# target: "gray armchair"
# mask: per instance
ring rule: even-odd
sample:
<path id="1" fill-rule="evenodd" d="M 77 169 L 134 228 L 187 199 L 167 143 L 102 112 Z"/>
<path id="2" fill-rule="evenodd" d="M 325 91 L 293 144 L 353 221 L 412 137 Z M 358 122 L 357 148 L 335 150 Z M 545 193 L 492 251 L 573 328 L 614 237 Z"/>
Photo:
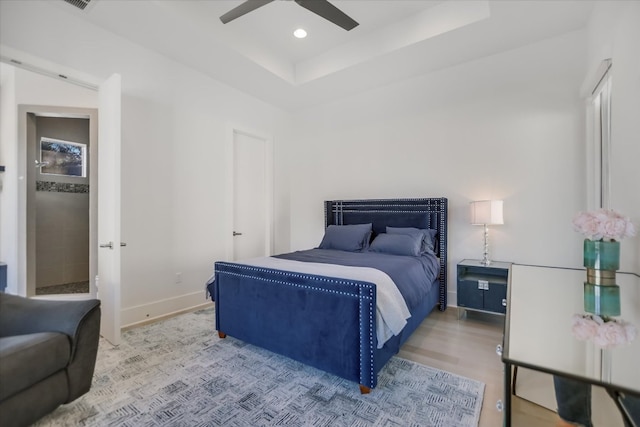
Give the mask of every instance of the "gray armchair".
<path id="1" fill-rule="evenodd" d="M 100 325 L 100 300 L 87 300 L 60 301 L 31 299 L 0 293 L 0 425 L 4 427 L 29 425 L 54 410 L 61 404 L 69 403 L 90 390 L 98 348 Z"/>

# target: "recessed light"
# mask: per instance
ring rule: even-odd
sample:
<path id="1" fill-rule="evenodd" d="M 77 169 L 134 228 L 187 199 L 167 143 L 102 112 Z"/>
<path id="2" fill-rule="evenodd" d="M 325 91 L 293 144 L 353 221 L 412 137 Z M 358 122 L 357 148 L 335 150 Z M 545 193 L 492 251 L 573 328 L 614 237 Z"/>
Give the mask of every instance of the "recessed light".
<path id="1" fill-rule="evenodd" d="M 307 32 L 303 29 L 301 28 L 294 30 L 294 33 L 293 33 L 296 38 L 300 38 L 301 39 L 306 37 L 307 36 Z"/>

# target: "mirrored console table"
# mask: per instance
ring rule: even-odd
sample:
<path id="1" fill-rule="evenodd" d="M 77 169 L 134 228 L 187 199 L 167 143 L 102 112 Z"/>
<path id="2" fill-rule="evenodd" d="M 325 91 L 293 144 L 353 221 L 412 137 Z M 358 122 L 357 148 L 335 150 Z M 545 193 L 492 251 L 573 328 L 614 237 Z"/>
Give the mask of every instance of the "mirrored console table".
<path id="1" fill-rule="evenodd" d="M 502 359 L 505 366 L 505 426 L 511 426 L 511 411 L 512 367 L 523 367 L 555 375 L 578 380 L 605 388 L 615 401 L 622 413 L 626 410 L 620 406 L 621 397 L 628 395 L 640 398 L 640 336 L 629 344 L 604 350 L 589 341 L 579 341 L 572 333 L 572 315 L 584 313 L 583 285 L 586 279 L 586 271 L 582 269 L 572 269 L 512 264 L 507 299 L 507 308 Z M 621 318 L 633 324 L 640 330 L 640 277 L 634 274 L 617 272 L 616 283 L 620 286 Z"/>

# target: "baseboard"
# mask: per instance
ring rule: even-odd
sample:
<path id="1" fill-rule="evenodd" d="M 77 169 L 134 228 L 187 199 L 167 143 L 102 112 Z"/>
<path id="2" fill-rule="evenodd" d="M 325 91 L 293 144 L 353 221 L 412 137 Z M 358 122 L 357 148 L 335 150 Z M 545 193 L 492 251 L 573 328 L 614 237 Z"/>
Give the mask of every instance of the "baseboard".
<path id="1" fill-rule="evenodd" d="M 447 305 L 450 306 L 457 306 L 457 292 L 451 291 L 447 291 Z"/>
<path id="2" fill-rule="evenodd" d="M 162 319 L 198 309 L 207 307 L 212 305 L 211 301 L 206 299 L 204 290 L 152 302 L 147 304 L 121 309 L 121 325 L 122 329 L 140 326 L 147 323 L 151 323 Z"/>

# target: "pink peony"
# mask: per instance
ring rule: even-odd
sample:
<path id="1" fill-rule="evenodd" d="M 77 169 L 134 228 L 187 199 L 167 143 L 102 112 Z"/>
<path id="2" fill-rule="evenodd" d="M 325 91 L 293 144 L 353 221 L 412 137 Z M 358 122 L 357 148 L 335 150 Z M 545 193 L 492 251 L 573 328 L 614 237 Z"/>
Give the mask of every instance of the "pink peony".
<path id="1" fill-rule="evenodd" d="M 604 348 L 610 348 L 632 342 L 637 337 L 637 331 L 634 325 L 619 319 L 604 319 L 597 315 L 585 314 L 576 314 L 572 316 L 572 333 L 577 339 L 582 341 L 591 340 L 598 346 Z"/>
<path id="2" fill-rule="evenodd" d="M 622 344 L 626 344 L 627 340 L 625 328 L 619 323 L 614 321 L 606 322 L 598 327 L 597 333 L 593 340 L 595 344 L 603 348 L 611 348 Z"/>
<path id="3" fill-rule="evenodd" d="M 591 240 L 621 240 L 626 237 L 631 237 L 635 235 L 636 231 L 634 226 L 630 219 L 613 210 L 603 209 L 589 212 L 580 212 L 574 217 L 573 222 L 574 229 L 584 235 Z"/>
<path id="4" fill-rule="evenodd" d="M 598 323 L 597 323 L 589 317 L 585 317 L 581 315 L 575 314 L 572 318 L 572 332 L 578 340 L 585 341 L 593 338 L 597 333 L 598 327 Z"/>
<path id="5" fill-rule="evenodd" d="M 623 219 L 615 218 L 608 218 L 602 222 L 602 228 L 603 234 L 608 236 L 614 240 L 621 240 L 624 236 L 626 228 L 626 225 Z"/>
<path id="6" fill-rule="evenodd" d="M 591 240 L 598 240 L 602 238 L 602 235 L 599 235 L 599 224 L 595 217 L 592 213 L 586 212 L 580 212 L 573 220 L 574 229 L 584 235 Z"/>

